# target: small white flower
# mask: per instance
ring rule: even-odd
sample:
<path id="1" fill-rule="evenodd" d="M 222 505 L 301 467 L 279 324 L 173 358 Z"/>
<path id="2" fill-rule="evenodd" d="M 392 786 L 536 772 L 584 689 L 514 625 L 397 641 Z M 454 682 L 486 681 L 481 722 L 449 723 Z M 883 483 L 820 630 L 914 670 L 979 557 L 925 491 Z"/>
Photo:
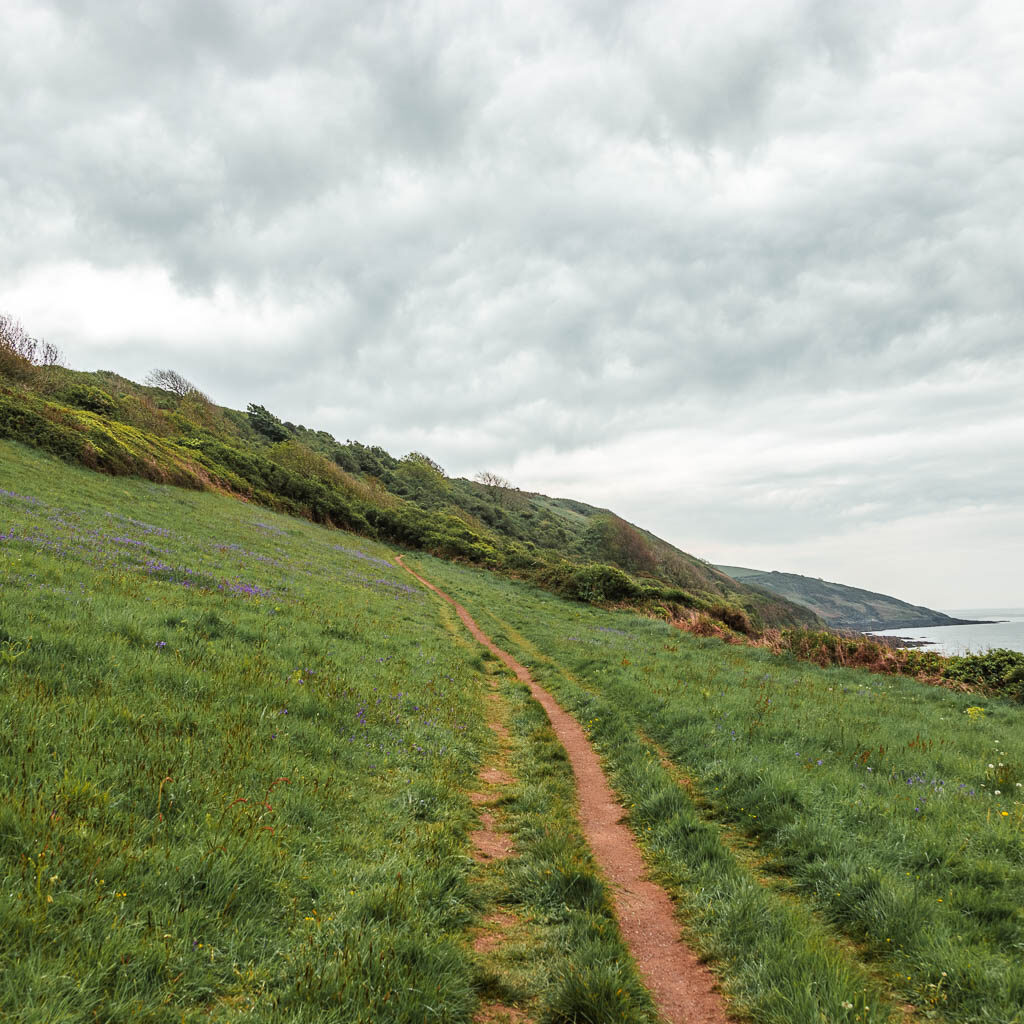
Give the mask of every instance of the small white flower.
<path id="1" fill-rule="evenodd" d="M 994 790 L 994 795 L 1000 795 L 1001 790 Z"/>
<path id="2" fill-rule="evenodd" d="M 995 767 L 994 764 L 990 763 L 989 762 L 988 767 L 989 769 L 993 769 Z"/>

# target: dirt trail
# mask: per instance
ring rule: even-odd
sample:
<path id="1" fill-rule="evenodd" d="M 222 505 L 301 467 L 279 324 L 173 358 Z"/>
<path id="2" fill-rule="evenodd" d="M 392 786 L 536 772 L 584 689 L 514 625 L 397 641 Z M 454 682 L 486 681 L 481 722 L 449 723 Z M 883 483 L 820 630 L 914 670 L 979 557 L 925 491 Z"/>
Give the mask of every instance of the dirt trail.
<path id="1" fill-rule="evenodd" d="M 532 677 L 527 669 L 487 637 L 462 605 L 404 564 L 400 555 L 398 563 L 416 579 L 451 605 L 474 637 L 513 671 L 544 709 L 557 736 L 567 752 L 576 777 L 582 829 L 597 861 L 611 885 L 611 893 L 620 929 L 662 1016 L 672 1024 L 729 1024 L 723 999 L 715 989 L 713 974 L 682 941 L 667 892 L 647 879 L 645 866 L 632 834 L 622 822 L 624 813 L 606 779 L 599 760 L 582 727 Z"/>

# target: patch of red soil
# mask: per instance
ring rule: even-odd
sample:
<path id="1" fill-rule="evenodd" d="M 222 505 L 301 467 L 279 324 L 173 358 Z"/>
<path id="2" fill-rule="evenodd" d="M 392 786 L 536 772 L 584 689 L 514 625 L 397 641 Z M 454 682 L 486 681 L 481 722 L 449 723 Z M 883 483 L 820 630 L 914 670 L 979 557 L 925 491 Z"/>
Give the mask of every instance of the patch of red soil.
<path id="1" fill-rule="evenodd" d="M 514 847 L 510 836 L 506 833 L 496 831 L 494 816 L 488 812 L 483 812 L 480 817 L 483 828 L 470 833 L 470 839 L 474 847 L 473 858 L 481 863 L 489 860 L 506 858 L 512 854 Z"/>
<path id="2" fill-rule="evenodd" d="M 473 1018 L 474 1024 L 521 1024 L 528 1021 L 529 1017 L 522 1010 L 496 1003 L 492 1003 L 481 1007 Z"/>
<path id="3" fill-rule="evenodd" d="M 485 783 L 492 785 L 508 785 L 515 781 L 510 775 L 501 769 L 493 767 L 483 769 L 479 774 L 478 778 Z"/>
<path id="4" fill-rule="evenodd" d="M 511 839 L 505 834 L 487 831 L 475 831 L 469 834 L 473 847 L 472 858 L 480 863 L 504 859 L 512 855 L 514 849 Z"/>
<path id="5" fill-rule="evenodd" d="M 622 933 L 661 1014 L 673 1024 L 728 1024 L 724 1001 L 715 988 L 715 977 L 682 940 L 667 893 L 648 879 L 642 857 L 630 830 L 622 823 L 623 810 L 606 780 L 597 755 L 579 724 L 557 704 L 553 697 L 535 682 L 527 669 L 484 634 L 463 606 L 408 567 L 398 555 L 398 562 L 415 578 L 451 605 L 474 637 L 514 672 L 545 710 L 559 740 L 565 748 L 576 776 L 581 824 L 596 859 L 611 884 L 611 894 Z"/>
<path id="6" fill-rule="evenodd" d="M 490 930 L 482 932 L 473 940 L 473 949 L 478 953 L 486 953 L 501 945 L 507 938 L 507 932 L 518 924 L 517 917 L 501 911 L 494 911 L 484 919 L 484 923 Z"/>

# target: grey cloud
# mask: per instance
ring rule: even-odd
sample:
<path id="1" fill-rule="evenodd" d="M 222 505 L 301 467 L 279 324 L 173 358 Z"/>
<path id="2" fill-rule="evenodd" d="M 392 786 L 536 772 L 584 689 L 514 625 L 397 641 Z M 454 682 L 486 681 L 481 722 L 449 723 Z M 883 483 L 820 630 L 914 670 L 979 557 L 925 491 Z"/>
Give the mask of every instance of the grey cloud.
<path id="1" fill-rule="evenodd" d="M 236 405 L 255 399 L 296 421 L 319 409 L 334 433 L 406 447 L 403 437 L 436 438 L 438 460 L 469 472 L 546 448 L 568 459 L 588 446 L 716 421 L 730 440 L 756 423 L 774 422 L 795 445 L 810 425 L 793 412 L 833 394 L 847 416 L 838 437 L 921 435 L 940 417 L 969 427 L 1012 398 L 1024 378 L 1019 360 L 1024 260 L 1022 74 L 1009 43 L 1022 18 L 1011 3 L 921 5 L 792 0 L 761 4 L 565 3 L 503 7 L 471 3 L 64 3 L 10 5 L 0 16 L 13 56 L 0 70 L 0 237 L 0 272 L 11 282 L 51 264 L 164 268 L 184 298 L 213 302 L 224 291 L 273 317 L 301 308 L 301 331 L 244 359 L 245 335 L 190 351 L 191 373 L 218 398 Z M 871 515 L 940 504 L 944 490 L 1016 501 L 1001 483 L 1022 443 L 1011 435 L 1006 457 L 959 479 L 911 438 Z M 831 467 L 778 478 L 810 498 L 800 515 L 781 506 L 761 519 L 768 531 L 829 530 L 873 478 L 839 455 Z M 753 464 L 737 467 L 735 530 L 771 486 Z M 164 365 L 172 355 L 133 331 L 131 358 Z M 931 383 L 938 398 L 905 395 L 905 382 Z"/>

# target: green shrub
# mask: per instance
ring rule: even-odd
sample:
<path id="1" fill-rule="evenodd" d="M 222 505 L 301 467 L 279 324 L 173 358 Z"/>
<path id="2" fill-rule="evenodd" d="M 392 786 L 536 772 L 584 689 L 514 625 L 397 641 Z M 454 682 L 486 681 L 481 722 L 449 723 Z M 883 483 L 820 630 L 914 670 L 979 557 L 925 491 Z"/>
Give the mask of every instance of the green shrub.
<path id="1" fill-rule="evenodd" d="M 571 595 L 577 599 L 590 603 L 608 600 L 615 601 L 638 596 L 642 590 L 625 572 L 611 566 L 596 564 L 580 568 L 573 572 L 571 580 Z"/>
<path id="2" fill-rule="evenodd" d="M 249 421 L 253 429 L 270 440 L 276 442 L 287 440 L 290 434 L 279 419 L 262 406 L 250 403 L 247 408 Z"/>
<path id="3" fill-rule="evenodd" d="M 943 671 L 944 677 L 967 685 L 1005 694 L 1024 701 L 1024 653 L 998 647 L 983 654 L 961 656 L 949 658 Z"/>
<path id="4" fill-rule="evenodd" d="M 41 410 L 23 401 L 13 400 L 0 396 L 0 437 L 20 441 L 48 452 L 65 461 L 76 463 L 81 462 L 84 443 L 81 434 L 69 426 L 57 423 L 42 414 Z"/>
<path id="5" fill-rule="evenodd" d="M 748 614 L 745 610 L 729 602 L 717 602 L 708 607 L 708 612 L 714 617 L 735 631 L 747 635 L 753 635 L 755 631 Z"/>
<path id="6" fill-rule="evenodd" d="M 640 531 L 617 516 L 611 515 L 593 516 L 585 534 L 584 545 L 594 556 L 611 561 L 631 571 L 644 572 L 655 572 L 657 560 L 648 540 Z"/>
<path id="7" fill-rule="evenodd" d="M 59 397 L 70 406 L 94 412 L 101 415 L 112 416 L 117 412 L 117 404 L 111 396 L 99 388 L 79 382 L 73 382 L 62 390 Z"/>
<path id="8" fill-rule="evenodd" d="M 35 369 L 30 361 L 26 359 L 10 348 L 0 343 L 0 376 L 20 381 L 29 379 L 35 374 Z"/>

